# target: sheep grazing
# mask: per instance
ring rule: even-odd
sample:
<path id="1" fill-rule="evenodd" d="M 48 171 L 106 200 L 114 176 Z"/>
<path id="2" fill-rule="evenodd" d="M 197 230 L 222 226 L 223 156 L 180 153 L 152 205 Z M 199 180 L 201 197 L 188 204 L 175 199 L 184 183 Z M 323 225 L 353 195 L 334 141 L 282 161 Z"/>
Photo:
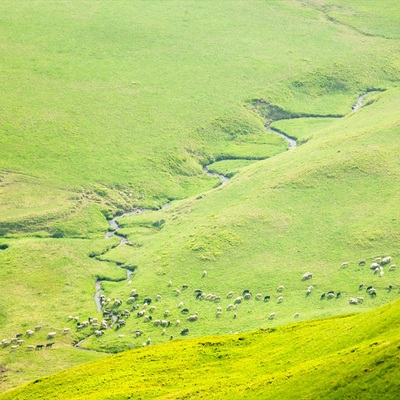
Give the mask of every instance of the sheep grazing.
<path id="1" fill-rule="evenodd" d="M 277 291 L 277 292 L 281 292 L 286 288 L 282 285 L 279 285 L 281 286 L 278 286 Z"/>
<path id="2" fill-rule="evenodd" d="M 156 301 L 158 301 L 156 302 L 161 301 L 162 297 L 160 294 L 157 294 L 156 297 Z"/>
<path id="3" fill-rule="evenodd" d="M 252 293 L 248 292 L 244 294 L 244 298 L 245 300 L 249 300 L 252 296 Z"/>
<path id="4" fill-rule="evenodd" d="M 182 286 L 182 290 L 184 290 L 188 289 L 188 285 L 187 284 L 183 284 Z"/>
<path id="5" fill-rule="evenodd" d="M 357 297 L 357 301 L 360 305 L 361 304 L 364 302 L 364 298 L 362 297 Z"/>
<path id="6" fill-rule="evenodd" d="M 294 318 L 299 318 L 300 314 L 301 313 L 297 312 L 294 314 Z"/>
<path id="7" fill-rule="evenodd" d="M 388 289 L 389 293 L 393 288 L 393 285 L 391 284 L 389 284 Z"/>
<path id="8" fill-rule="evenodd" d="M 374 262 L 374 263 L 371 264 L 370 267 L 371 270 L 375 270 L 375 269 L 379 268 L 379 264 L 378 264 Z"/>
<path id="9" fill-rule="evenodd" d="M 262 294 L 261 293 L 257 293 L 255 296 L 256 301 L 257 300 L 260 300 L 262 298 Z"/>
<path id="10" fill-rule="evenodd" d="M 139 312 L 138 311 L 137 316 L 138 318 L 143 317 L 145 314 L 145 310 L 143 310 Z"/>
<path id="11" fill-rule="evenodd" d="M 368 291 L 368 292 L 371 297 L 376 297 L 376 289 L 372 288 Z"/>
<path id="12" fill-rule="evenodd" d="M 207 273 L 206 269 L 205 271 L 204 269 L 202 276 L 203 278 L 206 277 Z"/>
<path id="13" fill-rule="evenodd" d="M 156 307 L 155 306 L 151 306 L 149 309 L 150 312 L 154 312 L 156 309 Z"/>
<path id="14" fill-rule="evenodd" d="M 191 315 L 186 319 L 191 322 L 197 321 L 198 317 L 198 315 L 196 314 L 192 315 Z"/>
<path id="15" fill-rule="evenodd" d="M 366 261 L 365 260 L 361 260 L 359 263 L 359 266 L 363 266 L 366 265 Z"/>
<path id="16" fill-rule="evenodd" d="M 320 297 L 320 300 L 324 299 L 326 297 L 326 293 L 322 293 Z"/>
<path id="17" fill-rule="evenodd" d="M 284 299 L 284 297 L 283 296 L 279 296 L 277 301 L 278 303 L 282 303 Z"/>
<path id="18" fill-rule="evenodd" d="M 18 345 L 21 345 L 26 341 L 22 339 L 18 339 L 17 342 Z"/>
<path id="19" fill-rule="evenodd" d="M 37 331 L 39 331 L 41 329 L 41 325 L 36 325 L 38 326 L 35 326 L 34 330 Z"/>
<path id="20" fill-rule="evenodd" d="M 222 314 L 222 312 L 221 311 L 217 311 L 216 313 L 216 317 L 219 318 Z"/>
<path id="21" fill-rule="evenodd" d="M 70 332 L 70 328 L 64 328 L 63 330 L 63 334 L 66 334 Z"/>
<path id="22" fill-rule="evenodd" d="M 270 296 L 269 295 L 265 295 L 267 296 L 264 296 L 264 302 L 268 302 L 270 300 Z"/>
<path id="23" fill-rule="evenodd" d="M 306 294 L 307 298 L 311 293 L 311 290 L 307 289 Z"/>
<path id="24" fill-rule="evenodd" d="M 375 258 L 375 263 L 381 263 L 382 261 L 382 257 L 379 257 Z"/>
<path id="25" fill-rule="evenodd" d="M 131 297 L 133 295 L 137 295 L 136 290 L 136 288 L 133 288 L 130 293 Z"/>
<path id="26" fill-rule="evenodd" d="M 176 296 L 179 296 L 181 293 L 182 292 L 178 289 L 175 289 L 174 291 Z"/>
<path id="27" fill-rule="evenodd" d="M 172 282 L 173 281 L 169 280 L 168 285 L 168 287 L 172 287 Z"/>
<path id="28" fill-rule="evenodd" d="M 166 317 L 170 315 L 170 311 L 168 309 L 164 311 L 164 316 Z"/>
<path id="29" fill-rule="evenodd" d="M 166 334 L 166 330 L 165 327 L 162 331 L 162 335 L 165 335 Z"/>
<path id="30" fill-rule="evenodd" d="M 394 264 L 389 267 L 389 271 L 393 271 L 396 270 L 396 265 Z"/>
<path id="31" fill-rule="evenodd" d="M 234 313 L 233 315 L 233 319 L 236 319 L 237 317 L 237 313 Z"/>
<path id="32" fill-rule="evenodd" d="M 341 264 L 341 268 L 345 268 L 349 266 L 349 262 L 344 262 Z"/>
<path id="33" fill-rule="evenodd" d="M 307 280 L 312 279 L 313 275 L 311 274 L 313 273 L 307 272 L 302 276 L 302 281 L 303 281 Z"/>
<path id="34" fill-rule="evenodd" d="M 243 298 L 244 297 L 240 296 L 236 298 L 235 301 L 236 304 L 240 304 L 243 300 Z"/>
<path id="35" fill-rule="evenodd" d="M 349 304 L 353 305 L 358 304 L 358 302 L 357 298 L 353 298 L 353 297 L 349 299 Z"/>
<path id="36" fill-rule="evenodd" d="M 134 297 L 129 297 L 126 302 L 128 304 L 130 304 L 136 301 L 136 298 Z"/>
<path id="37" fill-rule="evenodd" d="M 341 296 L 341 292 L 337 292 L 336 297 L 337 298 L 339 298 Z"/>
<path id="38" fill-rule="evenodd" d="M 390 263 L 392 261 L 392 257 L 390 256 L 386 256 L 388 257 L 384 257 L 380 263 L 381 265 L 385 265 Z"/>
<path id="39" fill-rule="evenodd" d="M 146 342 L 148 344 L 146 345 L 151 345 L 151 338 L 148 338 Z"/>
<path id="40" fill-rule="evenodd" d="M 185 314 L 189 313 L 189 309 L 187 308 L 185 308 L 180 311 L 182 312 L 180 313 Z"/>
<path id="41" fill-rule="evenodd" d="M 35 346 L 33 345 L 28 345 L 27 347 L 27 351 L 33 351 L 35 348 Z"/>
<path id="42" fill-rule="evenodd" d="M 184 328 L 180 333 L 182 336 L 185 335 L 187 335 L 189 333 L 189 329 L 188 328 Z"/>
<path id="43" fill-rule="evenodd" d="M 234 294 L 234 293 L 235 292 L 232 291 L 228 292 L 228 293 L 226 297 L 228 298 L 232 298 Z"/>
<path id="44" fill-rule="evenodd" d="M 332 292 L 328 292 L 326 296 L 328 300 L 329 299 L 333 299 L 335 296 L 336 295 Z"/>
<path id="45" fill-rule="evenodd" d="M 74 317 L 70 315 L 67 317 L 68 321 L 71 321 L 73 318 Z"/>
<path id="46" fill-rule="evenodd" d="M 47 343 L 45 347 L 47 349 L 52 348 L 52 346 L 56 343 L 52 342 L 51 343 Z"/>
<path id="47" fill-rule="evenodd" d="M 270 319 L 271 320 L 275 318 L 276 314 L 277 313 L 273 312 L 269 315 L 268 319 Z"/>
<path id="48" fill-rule="evenodd" d="M 365 283 L 360 283 L 359 286 L 359 290 L 363 290 L 362 289 L 365 285 Z"/>
<path id="49" fill-rule="evenodd" d="M 15 351 L 19 346 L 17 345 L 13 345 L 10 347 L 11 351 Z"/>
<path id="50" fill-rule="evenodd" d="M 314 289 L 314 287 L 313 286 L 309 286 L 307 290 L 309 291 L 313 291 Z"/>
<path id="51" fill-rule="evenodd" d="M 383 277 L 384 276 L 384 272 L 382 269 L 379 274 L 380 277 Z"/>
<path id="52" fill-rule="evenodd" d="M 56 336 L 56 332 L 49 332 L 47 337 L 50 338 L 54 338 Z"/>
<path id="53" fill-rule="evenodd" d="M 175 322 L 176 326 L 180 325 L 180 321 L 181 322 L 179 319 L 175 321 L 177 322 L 176 323 Z"/>
<path id="54" fill-rule="evenodd" d="M 123 338 L 126 336 L 124 334 L 120 334 L 119 333 L 118 338 Z"/>
<path id="55" fill-rule="evenodd" d="M 229 304 L 226 309 L 228 311 L 232 310 L 234 306 L 233 304 Z"/>

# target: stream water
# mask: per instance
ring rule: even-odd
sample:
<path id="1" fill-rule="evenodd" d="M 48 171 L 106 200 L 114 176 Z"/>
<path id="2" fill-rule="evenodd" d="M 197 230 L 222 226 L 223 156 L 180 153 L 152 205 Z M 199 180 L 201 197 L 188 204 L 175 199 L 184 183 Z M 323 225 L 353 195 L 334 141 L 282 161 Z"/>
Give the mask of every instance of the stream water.
<path id="1" fill-rule="evenodd" d="M 127 239 L 117 233 L 120 228 L 118 220 L 125 217 L 144 213 L 153 210 L 144 208 L 139 208 L 134 210 L 125 212 L 109 220 L 108 222 L 112 230 L 105 232 L 105 238 L 110 238 L 115 235 L 121 236 L 118 246 L 125 245 L 129 242 Z M 297 147 L 297 141 L 283 133 L 277 131 L 266 125 L 265 129 L 285 139 L 288 145 L 288 150 L 291 150 Z M 203 171 L 207 176 L 214 177 L 218 177 L 220 180 L 219 188 L 225 186 L 229 181 L 228 177 L 208 170 L 207 166 L 203 167 Z M 98 312 L 101 314 L 102 310 L 100 298 L 101 294 L 101 281 L 97 280 L 95 283 L 95 293 L 94 298 Z M 364 98 L 367 94 L 363 94 L 358 99 L 356 104 L 352 108 L 353 112 L 357 111 L 362 106 Z M 127 273 L 126 278 L 128 282 L 131 277 L 133 271 L 126 269 Z M 166 203 L 160 209 L 166 209 L 170 203 Z M 121 268 L 121 266 L 117 264 L 117 267 Z"/>

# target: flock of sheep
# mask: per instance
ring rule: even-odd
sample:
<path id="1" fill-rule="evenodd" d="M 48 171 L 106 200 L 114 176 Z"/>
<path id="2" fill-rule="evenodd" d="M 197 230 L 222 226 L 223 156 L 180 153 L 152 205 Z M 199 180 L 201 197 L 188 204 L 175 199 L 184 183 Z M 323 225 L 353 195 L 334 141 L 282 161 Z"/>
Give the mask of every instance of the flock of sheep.
<path id="1" fill-rule="evenodd" d="M 166 308 L 162 295 L 158 293 L 153 298 L 146 296 L 140 296 L 135 288 L 130 290 L 125 300 L 108 298 L 103 294 L 99 295 L 102 313 L 102 318 L 89 317 L 81 322 L 79 317 L 68 316 L 67 321 L 74 326 L 69 326 L 61 330 L 64 336 L 72 330 L 85 332 L 86 338 L 90 336 L 100 337 L 110 330 L 119 331 L 118 338 L 126 337 L 120 330 L 127 324 L 127 319 L 133 316 L 136 320 L 134 325 L 139 326 L 150 324 L 159 329 L 161 335 L 167 335 L 168 328 L 175 327 L 174 331 L 183 336 L 189 335 L 189 325 L 199 320 L 201 314 L 197 311 L 191 313 L 184 303 L 182 294 L 191 292 L 194 300 L 198 301 L 198 307 L 201 311 L 201 302 L 209 302 L 215 304 L 215 318 L 219 318 L 226 312 L 233 320 L 238 317 L 239 307 L 242 303 L 254 299 L 259 302 L 275 304 L 280 304 L 285 301 L 284 297 L 285 285 L 277 286 L 275 296 L 271 294 L 265 295 L 258 293 L 253 294 L 248 288 L 235 295 L 234 291 L 230 291 L 225 295 L 220 295 L 213 293 L 208 293 L 200 289 L 189 291 L 188 285 L 184 284 L 178 288 L 172 289 L 173 284 L 171 280 L 166 285 L 171 288 L 171 296 L 178 298 L 173 310 Z M 15 351 L 24 344 L 26 339 L 30 339 L 42 327 L 38 325 L 33 330 L 28 329 L 25 334 L 19 333 L 9 340 L 4 338 L 1 342 L 2 348 L 10 346 L 11 351 Z M 371 273 L 383 277 L 386 269 L 392 272 L 396 270 L 396 265 L 392 263 L 392 257 L 377 257 L 370 266 Z M 377 289 L 362 282 L 358 287 L 358 293 L 365 288 L 367 294 L 371 297 L 377 296 Z M 54 342 L 49 342 L 45 344 L 28 344 L 25 349 L 29 351 L 52 347 Z M 341 297 L 341 292 L 328 291 L 320 294 L 319 300 L 330 299 Z M 358 295 L 349 299 L 349 305 L 363 304 L 364 298 Z M 305 272 L 300 280 L 304 282 L 312 280 L 314 275 L 310 272 Z M 314 286 L 307 284 L 305 291 L 305 297 L 309 297 L 314 290 Z M 142 329 L 138 328 L 131 332 L 137 338 L 143 335 Z M 268 321 L 276 318 L 278 312 L 274 311 L 265 317 Z M 47 341 L 55 338 L 56 332 L 48 332 Z M 143 342 L 141 346 L 149 346 L 153 341 L 149 338 Z M 345 262 L 340 265 L 342 269 L 349 267 L 349 262 Z M 359 261 L 359 266 L 366 266 L 366 260 Z M 294 313 L 293 318 L 300 318 L 300 311 Z M 387 288 L 388 292 L 394 288 L 391 283 Z M 207 271 L 203 271 L 202 278 L 207 277 Z M 169 335 L 170 340 L 174 339 L 173 335 Z M 166 303 L 171 304 L 169 298 Z M 229 304 L 223 306 L 224 301 Z"/>

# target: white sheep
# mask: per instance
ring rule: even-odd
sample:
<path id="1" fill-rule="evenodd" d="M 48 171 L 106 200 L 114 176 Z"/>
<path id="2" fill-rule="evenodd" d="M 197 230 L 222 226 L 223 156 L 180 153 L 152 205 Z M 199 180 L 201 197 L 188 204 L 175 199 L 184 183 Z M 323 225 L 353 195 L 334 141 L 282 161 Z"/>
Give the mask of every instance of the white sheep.
<path id="1" fill-rule="evenodd" d="M 283 285 L 279 285 L 281 286 L 278 286 L 277 290 L 278 292 L 282 292 L 285 288 Z"/>
<path id="2" fill-rule="evenodd" d="M 27 345 L 27 350 L 30 351 L 34 350 L 35 348 L 35 346 L 33 345 Z"/>
<path id="3" fill-rule="evenodd" d="M 171 279 L 168 283 L 168 286 L 171 287 L 172 287 L 172 283 Z"/>
<path id="4" fill-rule="evenodd" d="M 381 262 L 381 265 L 385 265 L 390 263 L 392 261 L 392 257 L 390 256 L 386 256 L 388 257 L 384 257 Z"/>
<path id="5" fill-rule="evenodd" d="M 177 326 L 181 324 L 179 323 L 182 322 L 178 319 L 177 321 L 176 319 L 176 324 Z"/>
<path id="6" fill-rule="evenodd" d="M 234 307 L 234 305 L 233 304 L 229 304 L 226 309 L 228 311 L 232 310 Z"/>
<path id="7" fill-rule="evenodd" d="M 70 332 L 70 328 L 64 328 L 63 330 L 63 334 L 66 334 Z"/>
<path id="8" fill-rule="evenodd" d="M 216 313 L 216 317 L 219 318 L 222 314 L 222 312 L 221 311 L 217 311 Z"/>
<path id="9" fill-rule="evenodd" d="M 180 308 L 182 308 L 184 304 L 183 302 L 179 302 L 177 307 Z"/>
<path id="10" fill-rule="evenodd" d="M 206 277 L 207 273 L 206 269 L 205 271 L 204 269 L 202 276 L 203 278 Z"/>
<path id="11" fill-rule="evenodd" d="M 278 303 L 279 303 L 283 302 L 284 298 L 283 296 L 279 296 L 278 299 Z"/>
<path id="12" fill-rule="evenodd" d="M 56 336 L 56 332 L 49 332 L 48 334 L 48 338 L 50 338 L 50 339 L 55 337 Z"/>
<path id="13" fill-rule="evenodd" d="M 276 314 L 277 313 L 273 312 L 269 315 L 268 319 L 270 319 L 270 320 L 275 318 Z"/>
<path id="14" fill-rule="evenodd" d="M 394 264 L 389 267 L 389 271 L 394 271 L 396 269 L 396 265 Z"/>
<path id="15" fill-rule="evenodd" d="M 235 292 L 232 291 L 228 292 L 228 293 L 226 297 L 229 298 L 233 297 L 234 293 Z"/>
<path id="16" fill-rule="evenodd" d="M 157 294 L 156 297 L 156 301 L 161 301 L 162 297 L 160 294 Z"/>
<path id="17" fill-rule="evenodd" d="M 255 297 L 256 300 L 260 300 L 262 298 L 262 294 L 261 293 L 257 293 Z"/>
<path id="18" fill-rule="evenodd" d="M 294 314 L 294 318 L 299 318 L 300 314 L 301 313 L 297 312 Z"/>
<path id="19" fill-rule="evenodd" d="M 244 297 L 240 296 L 236 298 L 235 301 L 236 304 L 240 304 L 243 300 L 243 298 Z"/>
<path id="20" fill-rule="evenodd" d="M 341 264 L 341 268 L 345 268 L 349 266 L 349 262 L 344 262 Z"/>
<path id="21" fill-rule="evenodd" d="M 306 272 L 302 277 L 302 281 L 311 279 L 313 277 L 312 273 L 308 272 Z"/>

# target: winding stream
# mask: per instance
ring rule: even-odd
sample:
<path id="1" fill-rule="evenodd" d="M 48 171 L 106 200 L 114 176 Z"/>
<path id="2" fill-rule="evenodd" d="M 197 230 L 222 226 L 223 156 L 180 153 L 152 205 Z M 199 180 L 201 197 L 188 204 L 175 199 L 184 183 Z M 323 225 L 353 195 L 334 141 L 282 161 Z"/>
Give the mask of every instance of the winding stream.
<path id="1" fill-rule="evenodd" d="M 138 208 L 134 210 L 125 212 L 107 221 L 112 229 L 105 233 L 105 238 L 108 239 L 115 235 L 120 237 L 120 241 L 117 246 L 125 245 L 129 243 L 127 239 L 121 235 L 118 235 L 118 230 L 122 227 L 118 224 L 118 220 L 125 217 L 144 213 L 150 211 L 154 211 L 154 210 L 143 208 Z M 271 132 L 285 139 L 288 145 L 288 150 L 291 150 L 297 147 L 297 142 L 295 139 L 273 129 L 266 125 L 265 130 Z M 95 292 L 94 299 L 98 313 L 102 313 L 102 308 L 100 298 L 102 289 L 101 288 L 101 280 L 97 280 L 95 283 Z M 217 187 L 224 187 L 229 181 L 228 177 L 208 170 L 207 165 L 202 168 L 205 175 L 212 177 L 218 177 L 220 180 L 220 185 Z M 359 97 L 356 104 L 352 106 L 352 111 L 356 112 L 362 105 L 367 92 Z M 129 280 L 132 274 L 131 270 L 127 269 L 127 275 L 126 280 Z M 86 339 L 83 339 L 75 345 L 76 348 L 83 349 L 78 345 Z M 166 209 L 170 203 L 168 202 L 161 207 L 161 209 Z M 121 268 L 121 266 L 117 264 L 117 267 Z"/>

